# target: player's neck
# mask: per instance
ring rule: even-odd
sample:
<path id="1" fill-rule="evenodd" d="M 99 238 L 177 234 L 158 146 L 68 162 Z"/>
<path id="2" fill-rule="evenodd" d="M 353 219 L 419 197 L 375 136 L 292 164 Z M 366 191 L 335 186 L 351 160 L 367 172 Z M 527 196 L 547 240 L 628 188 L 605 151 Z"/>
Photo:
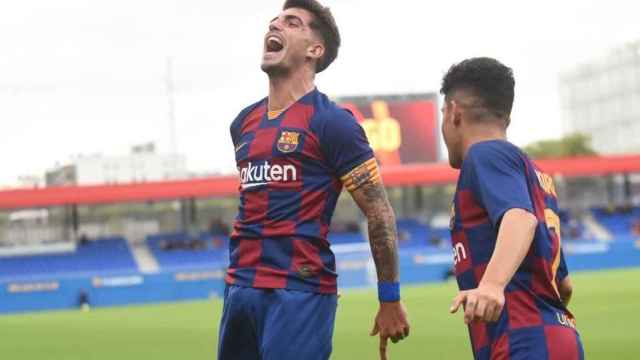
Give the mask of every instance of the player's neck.
<path id="1" fill-rule="evenodd" d="M 316 74 L 310 74 L 304 69 L 301 68 L 298 72 L 290 73 L 286 75 L 269 77 L 269 85 L 268 108 L 269 111 L 276 111 L 286 109 L 315 88 L 314 79 Z"/>
<path id="2" fill-rule="evenodd" d="M 475 127 L 468 130 L 462 141 L 463 146 L 464 154 L 466 154 L 469 148 L 473 145 L 477 143 L 488 141 L 496 140 L 500 140 L 507 141 L 506 133 L 507 132 L 503 129 L 491 127 Z"/>

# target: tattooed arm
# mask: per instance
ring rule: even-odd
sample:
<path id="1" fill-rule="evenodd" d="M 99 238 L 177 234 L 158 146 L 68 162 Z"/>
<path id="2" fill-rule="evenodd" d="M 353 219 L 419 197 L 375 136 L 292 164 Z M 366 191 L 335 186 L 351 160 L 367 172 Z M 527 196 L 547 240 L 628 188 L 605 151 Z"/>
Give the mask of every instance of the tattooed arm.
<path id="1" fill-rule="evenodd" d="M 372 254 L 376 267 L 379 284 L 394 284 L 398 286 L 399 279 L 396 224 L 395 216 L 384 187 L 377 174 L 361 180 L 361 183 L 351 186 L 351 192 L 352 196 L 368 220 L 368 233 Z M 386 352 L 387 342 L 389 338 L 395 343 L 409 335 L 409 324 L 405 307 L 401 301 L 386 302 L 381 300 L 379 310 L 375 320 L 371 336 L 379 335 L 380 339 L 379 350 L 381 359 L 387 359 Z"/>
<path id="2" fill-rule="evenodd" d="M 397 236 L 395 215 L 387 196 L 384 186 L 380 182 L 368 181 L 352 192 L 352 196 L 366 217 L 368 222 L 368 228 L 369 240 L 374 261 L 376 266 L 378 279 L 379 282 L 399 282 L 397 244 Z"/>

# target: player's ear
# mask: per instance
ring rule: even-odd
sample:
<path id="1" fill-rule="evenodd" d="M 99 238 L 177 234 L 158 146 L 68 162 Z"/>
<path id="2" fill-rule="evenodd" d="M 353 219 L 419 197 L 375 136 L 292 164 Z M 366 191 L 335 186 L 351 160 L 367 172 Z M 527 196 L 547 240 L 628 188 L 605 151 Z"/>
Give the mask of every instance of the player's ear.
<path id="1" fill-rule="evenodd" d="M 462 123 L 462 108 L 457 104 L 455 100 L 451 100 L 450 102 L 453 125 L 458 128 Z"/>
<path id="2" fill-rule="evenodd" d="M 318 63 L 323 56 L 325 51 L 324 45 L 323 44 L 319 42 L 314 42 L 316 43 L 312 44 L 308 47 L 307 53 L 307 57 L 308 57 L 317 61 Z"/>

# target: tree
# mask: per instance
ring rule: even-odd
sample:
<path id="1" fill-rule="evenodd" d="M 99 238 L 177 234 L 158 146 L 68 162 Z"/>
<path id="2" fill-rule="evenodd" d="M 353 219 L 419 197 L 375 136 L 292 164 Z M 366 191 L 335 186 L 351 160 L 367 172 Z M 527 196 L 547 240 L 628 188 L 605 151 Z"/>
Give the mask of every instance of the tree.
<path id="1" fill-rule="evenodd" d="M 524 151 L 530 156 L 535 159 L 597 155 L 596 151 L 591 147 L 591 140 L 589 136 L 578 133 L 574 133 L 559 139 L 553 140 L 544 140 L 532 143 L 524 147 Z M 555 177 L 558 192 L 561 192 L 562 206 L 566 208 L 582 209 L 591 206 L 590 201 L 585 195 L 592 193 L 601 187 L 599 186 L 603 180 L 602 178 L 592 177 L 583 177 L 562 179 L 562 178 Z"/>
<path id="2" fill-rule="evenodd" d="M 574 133 L 559 139 L 553 140 L 543 140 L 532 143 L 524 147 L 524 151 L 530 156 L 535 159 L 551 158 L 556 157 L 570 157 L 590 155 L 597 155 L 596 151 L 592 148 L 590 136 L 578 133 Z"/>

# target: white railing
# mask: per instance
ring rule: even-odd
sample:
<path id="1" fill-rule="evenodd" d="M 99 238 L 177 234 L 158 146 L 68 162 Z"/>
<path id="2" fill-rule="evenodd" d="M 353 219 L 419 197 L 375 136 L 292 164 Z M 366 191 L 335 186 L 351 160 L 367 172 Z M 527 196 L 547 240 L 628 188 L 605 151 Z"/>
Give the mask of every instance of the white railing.
<path id="1" fill-rule="evenodd" d="M 76 248 L 76 243 L 72 241 L 59 241 L 61 242 L 56 242 L 32 244 L 25 244 L 10 246 L 6 246 L 0 247 L 0 258 L 7 257 L 31 255 L 55 254 L 75 252 Z"/>

